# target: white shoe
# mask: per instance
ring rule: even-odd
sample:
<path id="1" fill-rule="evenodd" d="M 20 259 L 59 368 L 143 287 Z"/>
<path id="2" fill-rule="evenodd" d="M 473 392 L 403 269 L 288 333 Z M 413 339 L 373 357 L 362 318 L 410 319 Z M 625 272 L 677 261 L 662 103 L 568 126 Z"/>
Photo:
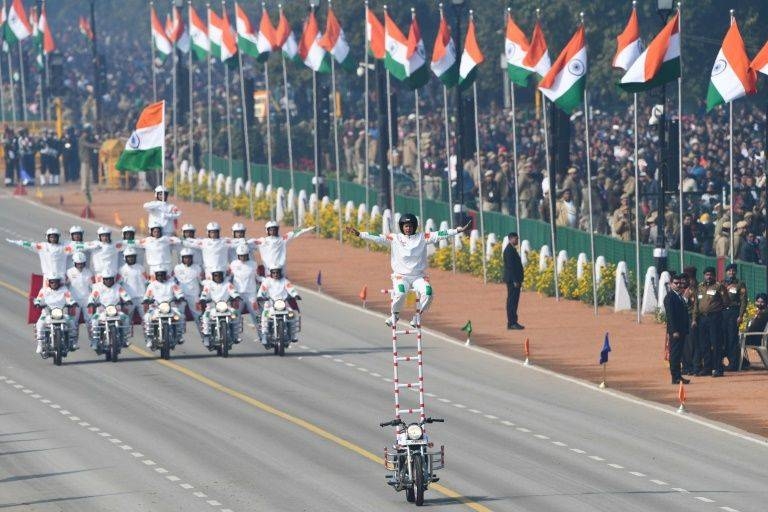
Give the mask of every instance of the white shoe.
<path id="1" fill-rule="evenodd" d="M 146 346 L 146 348 L 152 348 L 152 343 L 151 341 L 147 341 Z"/>
<path id="2" fill-rule="evenodd" d="M 390 328 L 397 324 L 398 319 L 398 315 L 394 314 L 390 316 L 385 320 L 385 324 Z"/>
<path id="3" fill-rule="evenodd" d="M 417 318 L 418 317 L 414 316 L 409 323 L 411 327 L 416 328 L 418 328 L 419 323 L 417 322 Z"/>
<path id="4" fill-rule="evenodd" d="M 37 345 L 36 352 L 36 354 L 42 354 L 43 350 L 43 346 L 41 341 L 39 341 Z"/>

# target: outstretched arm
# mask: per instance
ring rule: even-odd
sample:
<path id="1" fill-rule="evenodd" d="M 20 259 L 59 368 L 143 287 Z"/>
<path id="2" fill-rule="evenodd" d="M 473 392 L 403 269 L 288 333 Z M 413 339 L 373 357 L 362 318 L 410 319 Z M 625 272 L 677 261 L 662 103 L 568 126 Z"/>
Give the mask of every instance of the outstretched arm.
<path id="1" fill-rule="evenodd" d="M 457 228 L 434 232 L 425 233 L 424 237 L 427 243 L 436 243 L 449 237 L 454 236 L 463 232 L 468 228 L 471 223 L 471 220 L 465 225 Z"/>
<path id="2" fill-rule="evenodd" d="M 35 242 L 22 240 L 16 240 L 6 239 L 7 242 L 13 245 L 15 245 L 34 252 L 39 252 L 40 248 L 40 244 Z"/>
<path id="3" fill-rule="evenodd" d="M 377 243 L 381 245 L 389 245 L 391 241 L 391 235 L 387 235 L 373 234 L 366 232 L 362 232 L 351 226 L 346 226 L 346 232 L 353 235 L 372 242 Z"/>
<path id="4" fill-rule="evenodd" d="M 314 227 L 305 227 L 307 228 L 299 229 L 295 229 L 286 234 L 285 237 L 286 241 L 290 241 L 291 239 L 296 238 L 306 233 L 315 229 Z"/>

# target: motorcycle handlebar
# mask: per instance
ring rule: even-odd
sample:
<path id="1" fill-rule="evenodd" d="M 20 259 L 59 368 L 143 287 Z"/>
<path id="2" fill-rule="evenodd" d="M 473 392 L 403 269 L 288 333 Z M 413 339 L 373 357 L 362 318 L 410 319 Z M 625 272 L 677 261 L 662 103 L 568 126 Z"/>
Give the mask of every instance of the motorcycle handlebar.
<path id="1" fill-rule="evenodd" d="M 424 421 L 424 423 L 435 423 L 439 422 L 442 423 L 446 421 L 444 419 L 436 418 L 426 418 Z"/>
<path id="2" fill-rule="evenodd" d="M 404 425 L 405 423 L 401 420 L 403 419 L 395 419 L 388 422 L 384 422 L 380 423 L 380 427 L 395 426 Z"/>

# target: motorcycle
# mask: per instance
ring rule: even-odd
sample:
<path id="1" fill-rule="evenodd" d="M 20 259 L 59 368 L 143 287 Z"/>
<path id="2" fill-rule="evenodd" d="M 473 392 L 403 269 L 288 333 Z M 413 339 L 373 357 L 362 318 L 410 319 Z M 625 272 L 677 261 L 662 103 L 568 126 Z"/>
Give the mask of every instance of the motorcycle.
<path id="1" fill-rule="evenodd" d="M 217 301 L 210 312 L 211 332 L 211 337 L 209 350 L 217 350 L 217 355 L 227 358 L 232 345 L 240 342 L 240 338 L 242 331 L 242 320 L 235 309 L 226 301 Z"/>
<path id="2" fill-rule="evenodd" d="M 54 365 L 59 366 L 62 364 L 62 359 L 66 357 L 70 349 L 70 318 L 63 308 L 46 308 L 47 319 L 45 326 L 43 348 L 41 356 L 44 359 L 52 356 Z"/>
<path id="3" fill-rule="evenodd" d="M 181 340 L 183 333 L 183 320 L 178 313 L 175 311 L 170 302 L 162 302 L 157 305 L 152 314 L 151 319 L 150 331 L 144 334 L 149 337 L 148 341 L 152 341 L 151 350 L 160 350 L 161 359 L 170 359 L 170 353 Z"/>
<path id="4" fill-rule="evenodd" d="M 98 340 L 95 350 L 98 355 L 104 354 L 106 361 L 116 362 L 123 346 L 127 346 L 127 340 L 129 336 L 128 329 L 124 328 L 123 314 L 120 305 L 106 305 L 100 315 L 99 322 L 94 333 L 92 333 L 94 339 Z"/>
<path id="5" fill-rule="evenodd" d="M 292 341 L 292 329 L 299 329 L 299 319 L 296 311 L 290 309 L 286 300 L 282 299 L 269 299 L 268 304 L 265 306 L 269 313 L 269 317 L 267 329 L 267 341 L 266 350 L 273 349 L 275 355 L 284 356 L 285 349 L 289 347 Z"/>
<path id="6" fill-rule="evenodd" d="M 430 483 L 440 481 L 434 472 L 445 467 L 445 451 L 442 445 L 439 452 L 429 452 L 433 445 L 428 439 L 424 431 L 424 425 L 438 422 L 443 423 L 444 419 L 432 418 L 426 418 L 422 421 L 406 424 L 402 419 L 398 418 L 388 422 L 380 423 L 380 427 L 393 426 L 397 428 L 397 442 L 392 452 L 385 448 L 384 464 L 386 469 L 392 473 L 387 476 L 387 483 L 398 492 L 405 490 L 407 502 L 422 506 L 424 501 L 424 494 Z"/>

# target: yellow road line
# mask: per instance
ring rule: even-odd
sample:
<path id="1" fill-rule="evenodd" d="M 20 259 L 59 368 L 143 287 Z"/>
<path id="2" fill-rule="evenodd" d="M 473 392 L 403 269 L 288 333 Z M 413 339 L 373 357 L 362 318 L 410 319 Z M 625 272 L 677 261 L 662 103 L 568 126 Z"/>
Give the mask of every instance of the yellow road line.
<path id="1" fill-rule="evenodd" d="M 303 419 L 287 413 L 209 378 L 186 367 L 169 360 L 155 359 L 156 362 L 168 368 L 183 374 L 200 383 L 263 411 L 278 417 L 323 438 L 347 449 L 379 465 L 385 464 L 382 458 L 363 448 Z M 432 483 L 430 487 L 445 496 L 460 502 L 476 512 L 491 512 L 489 508 L 467 498 L 455 491 L 437 483 Z M 135 353 L 149 359 L 156 358 L 153 354 L 131 344 L 129 348 Z M 16 287 L 0 280 L 1 286 L 26 298 L 27 293 Z"/>

